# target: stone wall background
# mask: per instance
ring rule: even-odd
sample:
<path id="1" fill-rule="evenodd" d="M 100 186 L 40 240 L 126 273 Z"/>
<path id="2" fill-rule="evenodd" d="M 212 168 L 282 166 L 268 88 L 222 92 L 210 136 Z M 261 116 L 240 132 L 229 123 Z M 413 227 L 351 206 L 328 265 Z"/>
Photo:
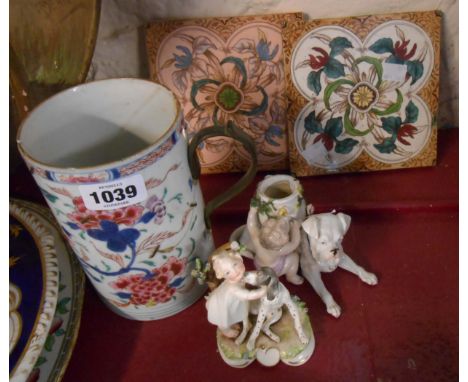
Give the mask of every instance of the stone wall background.
<path id="1" fill-rule="evenodd" d="M 293 12 L 302 11 L 310 19 L 351 16 L 357 15 L 413 11 L 438 10 L 443 11 L 441 54 L 439 127 L 458 126 L 459 100 L 458 70 L 459 66 L 459 11 L 458 0 L 318 0 L 148 0 L 102 0 L 101 15 L 96 47 L 89 74 L 87 80 L 121 77 L 136 77 L 145 78 L 149 77 L 144 44 L 144 27 L 148 22 L 163 18 L 191 18 Z"/>

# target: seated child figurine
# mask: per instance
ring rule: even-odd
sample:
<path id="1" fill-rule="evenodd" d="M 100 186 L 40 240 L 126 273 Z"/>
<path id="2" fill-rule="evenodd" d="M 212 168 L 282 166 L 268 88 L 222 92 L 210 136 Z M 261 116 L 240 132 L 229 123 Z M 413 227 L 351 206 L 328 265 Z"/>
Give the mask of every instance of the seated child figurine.
<path id="1" fill-rule="evenodd" d="M 299 266 L 299 255 L 298 250 L 301 240 L 301 227 L 300 222 L 295 219 L 288 216 L 269 218 L 261 225 L 258 220 L 258 209 L 255 207 L 251 207 L 249 213 L 247 223 L 247 229 L 251 242 L 246 248 L 252 248 L 255 253 L 253 257 L 257 269 L 264 267 L 269 267 L 273 269 L 278 277 L 286 274 L 286 279 L 297 286 L 303 283 L 303 278 L 297 274 Z M 247 254 L 243 253 L 244 257 Z"/>
<path id="2" fill-rule="evenodd" d="M 218 287 L 211 292 L 207 298 L 206 306 L 208 313 L 208 321 L 217 326 L 224 335 L 229 338 L 236 338 L 235 343 L 238 345 L 244 341 L 249 329 L 249 301 L 258 299 L 262 297 L 266 294 L 266 286 L 263 286 L 258 289 L 252 290 L 245 289 L 243 278 L 245 271 L 245 267 L 241 256 L 239 253 L 239 247 L 238 243 L 234 242 L 230 245 L 222 246 L 218 253 L 215 253 L 212 258 L 213 267 L 217 279 L 225 279 Z M 239 330 L 233 327 L 233 325 L 242 322 L 242 333 L 239 336 Z"/>

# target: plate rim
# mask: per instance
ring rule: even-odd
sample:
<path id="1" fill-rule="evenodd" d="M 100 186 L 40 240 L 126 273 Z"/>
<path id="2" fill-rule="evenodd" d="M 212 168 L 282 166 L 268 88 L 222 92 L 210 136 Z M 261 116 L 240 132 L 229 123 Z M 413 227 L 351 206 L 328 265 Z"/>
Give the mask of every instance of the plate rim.
<path id="1" fill-rule="evenodd" d="M 36 217 L 25 208 L 20 206 L 10 199 L 9 204 L 9 214 L 20 222 L 33 238 L 36 246 L 38 248 L 43 276 L 43 291 L 39 307 L 31 333 L 29 334 L 27 343 L 14 367 L 9 374 L 10 382 L 22 381 L 27 379 L 35 364 L 42 350 L 55 313 L 58 294 L 58 277 L 59 271 L 58 262 L 55 250 L 54 239 L 49 230 L 40 223 Z M 46 317 L 45 321 L 42 317 Z"/>
<path id="2" fill-rule="evenodd" d="M 66 253 L 70 262 L 71 272 L 73 283 L 71 286 L 73 298 L 75 302 L 74 308 L 70 310 L 70 315 L 69 322 L 64 335 L 67 338 L 63 341 L 50 373 L 46 379 L 49 382 L 53 381 L 58 382 L 62 380 L 69 364 L 74 349 L 78 338 L 79 331 L 81 324 L 82 312 L 84 300 L 86 279 L 83 271 L 74 253 L 68 243 L 63 237 L 61 229 L 49 208 L 40 204 L 24 200 L 14 198 L 13 200 L 18 204 L 30 210 L 33 214 L 37 214 L 53 227 L 62 241 L 64 245 Z"/>

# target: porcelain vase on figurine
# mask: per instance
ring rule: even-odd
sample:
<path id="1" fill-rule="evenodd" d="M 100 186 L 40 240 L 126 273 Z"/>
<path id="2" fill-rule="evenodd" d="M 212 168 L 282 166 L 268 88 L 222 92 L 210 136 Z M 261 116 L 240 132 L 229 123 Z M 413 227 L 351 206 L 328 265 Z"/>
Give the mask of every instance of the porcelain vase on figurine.
<path id="1" fill-rule="evenodd" d="M 238 240 L 244 247 L 243 256 L 252 258 L 257 269 L 264 267 L 271 267 L 278 276 L 286 275 L 287 280 L 292 283 L 298 285 L 304 281 L 297 273 L 299 268 L 299 258 L 306 239 L 301 230 L 301 223 L 306 214 L 306 209 L 302 187 L 299 181 L 290 175 L 274 175 L 267 177 L 258 184 L 256 193 L 251 200 L 247 224 L 236 229 L 231 236 L 231 240 Z"/>
<path id="2" fill-rule="evenodd" d="M 288 175 L 272 175 L 264 177 L 266 178 L 258 184 L 256 195 L 253 197 L 258 201 L 259 207 L 259 218 L 262 223 L 269 217 L 286 216 L 292 217 L 302 221 L 305 217 L 305 210 L 306 206 L 303 195 L 303 190 L 302 186 L 298 180 L 292 176 Z"/>
<path id="3" fill-rule="evenodd" d="M 195 148 L 188 147 L 184 132 L 184 123 L 179 105 L 170 91 L 163 87 L 147 81 L 134 79 L 115 79 L 89 83 L 62 92 L 42 104 L 30 114 L 18 132 L 18 145 L 22 155 L 88 277 L 106 304 L 115 312 L 127 318 L 142 320 L 158 319 L 172 315 L 187 307 L 204 293 L 205 288 L 198 285 L 190 275 L 195 257 L 206 259 L 213 249 L 212 235 L 206 224 L 207 215 L 198 181 L 197 164 L 194 160 Z"/>

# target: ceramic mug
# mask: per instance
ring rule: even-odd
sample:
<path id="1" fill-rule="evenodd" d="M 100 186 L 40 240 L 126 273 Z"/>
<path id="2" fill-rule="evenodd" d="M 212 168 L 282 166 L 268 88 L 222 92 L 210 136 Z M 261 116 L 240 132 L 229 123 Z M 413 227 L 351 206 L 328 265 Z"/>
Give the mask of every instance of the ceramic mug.
<path id="1" fill-rule="evenodd" d="M 256 170 L 255 144 L 244 132 L 230 124 L 224 127 L 217 126 L 200 131 L 188 145 L 185 135 L 185 124 L 179 104 L 173 94 L 165 88 L 149 81 L 134 79 L 110 79 L 85 84 L 61 92 L 43 103 L 31 112 L 20 127 L 17 138 L 19 150 L 89 279 L 105 303 L 115 312 L 127 318 L 139 320 L 154 320 L 174 315 L 194 302 L 206 291 L 190 275 L 196 256 L 205 261 L 214 248 L 209 222 L 211 211 L 247 186 L 254 177 Z M 239 140 L 253 157 L 248 171 L 236 185 L 215 198 L 205 208 L 198 180 L 200 168 L 196 153 L 197 146 L 203 139 L 218 135 L 227 136 Z"/>

